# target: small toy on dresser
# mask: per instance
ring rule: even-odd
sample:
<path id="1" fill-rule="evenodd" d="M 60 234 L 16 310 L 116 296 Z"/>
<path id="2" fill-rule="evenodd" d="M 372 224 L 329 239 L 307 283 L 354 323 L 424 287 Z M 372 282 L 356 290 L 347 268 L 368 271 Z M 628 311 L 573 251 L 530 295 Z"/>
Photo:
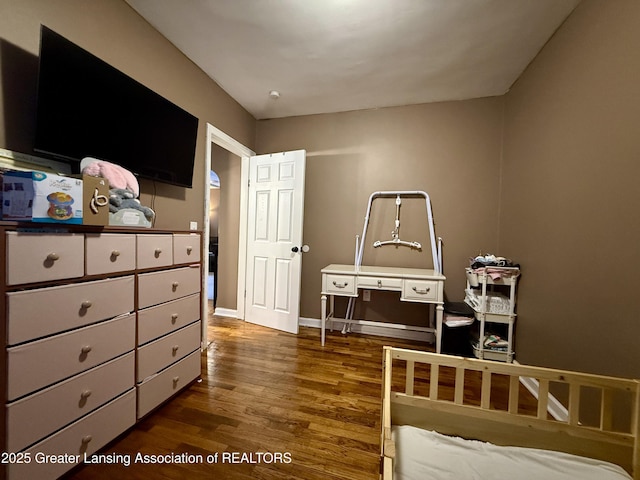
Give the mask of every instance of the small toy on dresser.
<path id="1" fill-rule="evenodd" d="M 139 184 L 132 172 L 116 164 L 86 156 L 81 162 L 82 173 L 86 175 L 106 178 L 109 182 L 110 187 L 109 194 L 109 225 L 139 226 L 151 227 L 156 213 L 150 208 L 141 204 L 139 200 Z"/>
<path id="2" fill-rule="evenodd" d="M 143 213 L 147 220 L 153 221 L 155 214 L 151 208 L 143 206 L 130 190 L 118 188 L 112 188 L 109 192 L 109 209 L 111 213 L 116 213 L 125 208 L 138 210 Z"/>

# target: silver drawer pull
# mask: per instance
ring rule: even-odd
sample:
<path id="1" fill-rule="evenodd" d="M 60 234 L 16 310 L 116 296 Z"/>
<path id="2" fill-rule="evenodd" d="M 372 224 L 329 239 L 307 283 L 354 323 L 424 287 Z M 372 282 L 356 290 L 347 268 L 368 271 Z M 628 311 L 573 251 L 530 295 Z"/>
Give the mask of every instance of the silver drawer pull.
<path id="1" fill-rule="evenodd" d="M 156 248 L 154 252 L 155 256 L 158 257 L 159 257 L 162 252 L 162 249 L 160 248 Z"/>
<path id="2" fill-rule="evenodd" d="M 80 398 L 84 400 L 86 399 L 92 394 L 91 390 L 86 390 L 82 392 L 80 396 L 82 397 Z"/>
<path id="3" fill-rule="evenodd" d="M 92 348 L 90 345 L 86 345 L 81 348 L 81 353 L 85 354 L 89 354 L 87 353 L 91 352 Z"/>
<path id="4" fill-rule="evenodd" d="M 83 309 L 87 309 L 91 307 L 92 306 L 92 302 L 88 300 L 86 300 L 81 303 L 81 308 Z"/>
<path id="5" fill-rule="evenodd" d="M 179 349 L 179 345 L 174 345 L 172 348 L 173 355 L 175 355 L 178 351 Z"/>
<path id="6" fill-rule="evenodd" d="M 111 256 L 113 257 L 117 257 L 121 255 L 121 252 L 118 250 L 114 250 L 111 252 Z"/>
<path id="7" fill-rule="evenodd" d="M 193 247 L 191 246 L 187 246 L 186 249 L 187 253 L 190 254 L 192 253 L 193 249 Z"/>
<path id="8" fill-rule="evenodd" d="M 382 286 L 382 282 L 383 281 L 379 280 L 377 281 L 378 287 L 379 288 L 383 287 Z"/>
<path id="9" fill-rule="evenodd" d="M 179 316 L 177 313 L 175 313 L 171 315 L 171 319 L 172 323 L 175 323 L 177 320 Z"/>
<path id="10" fill-rule="evenodd" d="M 179 282 L 175 281 L 172 283 L 172 287 L 174 291 L 178 288 L 179 284 Z"/>
<path id="11" fill-rule="evenodd" d="M 333 281 L 333 285 L 338 288 L 346 288 L 348 286 L 348 282 L 344 282 L 344 284 L 339 284 L 335 281 Z"/>
<path id="12" fill-rule="evenodd" d="M 82 444 L 87 444 L 91 442 L 92 440 L 92 436 L 90 435 L 85 435 L 81 440 Z"/>
<path id="13" fill-rule="evenodd" d="M 172 380 L 173 380 L 174 385 L 178 383 L 180 379 L 180 377 L 179 376 L 175 376 Z"/>
<path id="14" fill-rule="evenodd" d="M 428 294 L 430 291 L 430 287 L 428 287 L 422 290 L 419 290 L 416 286 L 412 287 L 412 290 L 418 294 Z"/>
<path id="15" fill-rule="evenodd" d="M 52 253 L 54 252 L 47 254 L 46 260 L 51 261 L 56 261 L 60 259 L 60 256 L 56 253 Z"/>

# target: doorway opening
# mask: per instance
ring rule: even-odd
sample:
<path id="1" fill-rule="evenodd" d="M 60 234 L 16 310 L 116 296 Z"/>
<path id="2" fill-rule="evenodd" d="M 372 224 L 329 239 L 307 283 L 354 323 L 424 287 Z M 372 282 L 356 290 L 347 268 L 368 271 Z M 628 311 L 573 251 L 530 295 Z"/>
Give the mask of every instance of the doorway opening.
<path id="1" fill-rule="evenodd" d="M 209 227 L 208 250 L 208 268 L 207 291 L 207 299 L 214 310 L 216 306 L 218 289 L 217 287 L 218 275 L 218 237 L 219 219 L 220 193 L 221 186 L 219 177 L 215 171 L 210 170 L 209 179 Z"/>
<path id="2" fill-rule="evenodd" d="M 203 259 L 207 259 L 209 254 L 209 246 L 206 240 L 209 238 L 210 171 L 215 171 L 219 176 L 223 176 L 223 172 L 216 166 L 212 167 L 212 158 L 214 149 L 218 147 L 230 154 L 234 155 L 234 167 L 239 170 L 239 181 L 233 179 L 229 181 L 222 180 L 225 189 L 235 188 L 239 189 L 239 201 L 235 202 L 237 210 L 235 218 L 238 223 L 236 227 L 238 239 L 237 248 L 225 243 L 223 230 L 234 230 L 231 226 L 226 224 L 224 219 L 220 220 L 219 235 L 219 246 L 217 258 L 217 278 L 225 278 L 225 285 L 236 285 L 236 309 L 221 308 L 223 302 L 231 304 L 231 302 L 220 298 L 220 289 L 216 288 L 217 312 L 244 320 L 245 263 L 246 258 L 247 189 L 241 188 L 242 185 L 248 185 L 248 173 L 249 157 L 256 153 L 207 122 L 206 148 L 205 163 L 201 178 L 204 182 L 203 237 Z M 202 321 L 201 349 L 207 349 L 207 321 L 209 314 L 213 309 L 206 295 L 202 295 L 201 302 Z M 205 260 L 201 282 L 203 291 L 207 291 L 209 262 Z M 221 208 L 226 208 L 225 202 L 221 200 Z M 221 217 L 223 212 L 219 211 Z"/>

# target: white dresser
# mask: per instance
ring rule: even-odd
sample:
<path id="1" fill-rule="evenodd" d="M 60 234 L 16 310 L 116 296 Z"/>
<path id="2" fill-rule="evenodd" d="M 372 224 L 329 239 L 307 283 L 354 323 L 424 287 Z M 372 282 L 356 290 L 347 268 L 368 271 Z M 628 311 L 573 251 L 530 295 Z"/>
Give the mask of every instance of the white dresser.
<path id="1" fill-rule="evenodd" d="M 43 228 L 34 224 L 22 231 L 11 225 L 2 227 L 1 237 L 5 275 L 2 288 L 2 307 L 5 313 L 5 327 L 0 333 L 5 348 L 0 360 L 5 411 L 2 416 L 2 451 L 11 453 L 11 463 L 3 465 L 8 479 L 57 478 L 84 458 L 104 446 L 200 375 L 201 315 L 201 236 L 197 233 L 91 229 L 79 227 L 63 232 L 54 226 Z M 36 456 L 51 455 L 68 455 L 69 461 L 61 463 L 36 461 Z"/>

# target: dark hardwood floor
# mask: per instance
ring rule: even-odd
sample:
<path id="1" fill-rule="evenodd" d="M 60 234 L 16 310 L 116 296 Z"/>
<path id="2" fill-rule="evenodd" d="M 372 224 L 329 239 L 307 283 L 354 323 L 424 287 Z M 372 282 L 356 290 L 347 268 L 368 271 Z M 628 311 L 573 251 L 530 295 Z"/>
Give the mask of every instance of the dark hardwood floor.
<path id="1" fill-rule="evenodd" d="M 343 335 L 338 331 L 329 332 L 325 348 L 320 346 L 319 329 L 301 327 L 297 336 L 253 325 L 236 319 L 214 317 L 209 320 L 209 347 L 203 357 L 203 379 L 179 394 L 101 452 L 120 461 L 116 464 L 87 464 L 75 469 L 66 477 L 72 479 L 192 479 L 205 478 L 228 479 L 373 480 L 378 479 L 382 348 L 383 344 L 431 351 L 431 346 L 424 343 L 353 334 Z M 172 454 L 202 455 L 203 463 L 186 464 L 132 463 L 136 455 L 165 455 Z M 130 456 L 132 464 L 125 467 L 117 455 Z"/>

